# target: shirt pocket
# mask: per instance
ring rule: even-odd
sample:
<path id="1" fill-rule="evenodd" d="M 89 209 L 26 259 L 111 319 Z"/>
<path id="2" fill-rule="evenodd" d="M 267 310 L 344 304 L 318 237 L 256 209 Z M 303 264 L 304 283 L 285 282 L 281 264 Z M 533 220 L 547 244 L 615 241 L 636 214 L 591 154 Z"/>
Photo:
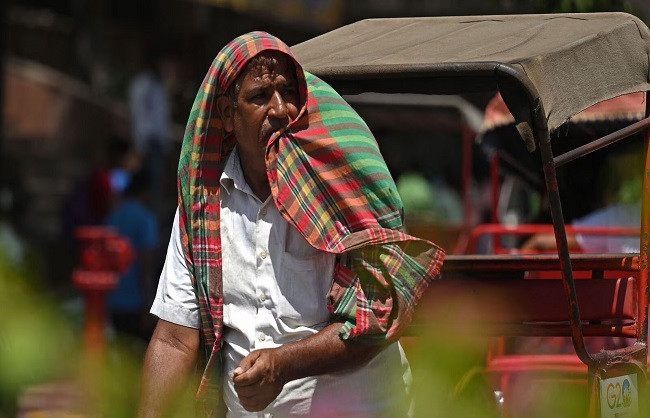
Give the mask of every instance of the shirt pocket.
<path id="1" fill-rule="evenodd" d="M 280 293 L 279 314 L 280 319 L 289 327 L 294 328 L 302 326 L 321 329 L 327 322 L 330 315 L 327 305 L 327 295 L 332 283 L 335 258 L 333 254 L 319 251 L 314 249 L 306 254 L 303 247 L 300 251 L 293 251 L 289 246 L 282 254 L 277 280 Z M 305 240 L 304 245 L 309 245 Z"/>

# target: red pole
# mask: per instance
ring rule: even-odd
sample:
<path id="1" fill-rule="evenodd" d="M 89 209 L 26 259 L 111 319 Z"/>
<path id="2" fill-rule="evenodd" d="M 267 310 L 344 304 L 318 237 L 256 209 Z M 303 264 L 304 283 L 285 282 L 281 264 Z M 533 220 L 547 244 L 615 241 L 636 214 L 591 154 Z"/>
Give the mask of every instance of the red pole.
<path id="1" fill-rule="evenodd" d="M 644 139 L 646 150 L 646 157 L 643 181 L 640 244 L 640 258 L 639 285 L 637 290 L 638 304 L 639 308 L 637 326 L 637 334 L 638 342 L 647 345 L 648 343 L 648 290 L 648 273 L 650 269 L 648 263 L 650 259 L 650 152 L 650 127 L 644 131 Z M 649 95 L 647 91 L 645 96 L 646 104 L 645 118 L 650 117 L 650 104 L 648 101 Z"/>
<path id="2" fill-rule="evenodd" d="M 475 135 L 474 131 L 463 121 L 461 126 L 462 138 L 462 193 L 464 213 L 463 223 L 461 231 L 458 237 L 452 252 L 456 254 L 466 253 L 469 237 L 471 233 L 472 221 L 474 213 L 471 197 L 471 188 L 473 176 L 473 151 L 472 147 Z"/>
<path id="3" fill-rule="evenodd" d="M 95 355 L 102 356 L 105 351 L 105 338 L 104 331 L 106 326 L 107 314 L 106 298 L 109 291 L 113 289 L 117 285 L 119 278 L 116 273 L 100 271 L 94 271 L 79 269 L 73 273 L 73 282 L 77 288 L 83 292 L 85 305 L 85 317 L 84 340 L 87 352 Z"/>
<path id="4" fill-rule="evenodd" d="M 127 240 L 119 236 L 113 229 L 98 226 L 79 228 L 76 233 L 81 245 L 80 262 L 80 267 L 74 270 L 72 279 L 75 286 L 83 292 L 85 304 L 85 323 L 84 338 L 86 347 L 89 354 L 102 356 L 105 351 L 105 337 L 104 332 L 107 321 L 107 308 L 106 299 L 109 292 L 117 286 L 120 274 L 126 272 L 134 256 L 133 249 Z"/>
<path id="5" fill-rule="evenodd" d="M 499 177 L 500 166 L 499 162 L 499 158 L 496 152 L 491 156 L 490 162 L 490 168 L 491 190 L 491 223 L 499 223 L 498 207 L 500 190 Z"/>
<path id="6" fill-rule="evenodd" d="M 490 161 L 491 187 L 491 213 L 492 223 L 498 223 L 500 222 L 498 210 L 499 198 L 500 191 L 499 176 L 500 167 L 498 154 L 495 151 Z M 493 234 L 493 252 L 496 254 L 500 253 L 501 249 L 500 234 Z"/>

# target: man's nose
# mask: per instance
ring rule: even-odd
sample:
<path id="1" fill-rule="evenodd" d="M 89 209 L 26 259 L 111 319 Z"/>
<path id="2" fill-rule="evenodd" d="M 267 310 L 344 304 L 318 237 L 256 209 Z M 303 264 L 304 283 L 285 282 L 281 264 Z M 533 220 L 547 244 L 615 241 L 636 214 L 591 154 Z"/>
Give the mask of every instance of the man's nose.
<path id="1" fill-rule="evenodd" d="M 288 111 L 287 104 L 280 92 L 276 91 L 272 96 L 270 102 L 269 116 L 271 116 L 275 118 L 285 120 L 288 116 Z"/>

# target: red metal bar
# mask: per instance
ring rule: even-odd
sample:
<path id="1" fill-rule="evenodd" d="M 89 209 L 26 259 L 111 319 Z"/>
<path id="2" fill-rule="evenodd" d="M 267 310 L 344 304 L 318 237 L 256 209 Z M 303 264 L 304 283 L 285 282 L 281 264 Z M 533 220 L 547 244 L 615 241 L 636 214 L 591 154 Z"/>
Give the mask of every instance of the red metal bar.
<path id="1" fill-rule="evenodd" d="M 560 261 L 556 254 L 536 254 L 532 255 L 447 255 L 442 268 L 443 279 L 447 278 L 444 274 L 455 272 L 472 272 L 477 273 L 488 272 L 529 271 L 560 270 Z M 639 271 L 639 256 L 634 254 L 571 254 L 571 262 L 575 269 L 580 271 L 597 269 L 635 272 Z"/>
<path id="2" fill-rule="evenodd" d="M 538 132 L 538 140 L 551 213 L 558 256 L 560 261 L 560 269 L 566 294 L 569 311 L 569 319 L 571 324 L 573 345 L 577 355 L 587 366 L 592 367 L 596 362 L 587 350 L 583 336 L 580 313 L 573 274 L 569 252 L 569 248 L 561 204 L 552 152 L 549 131 L 545 130 Z M 537 113 L 541 109 L 536 109 Z"/>
<path id="3" fill-rule="evenodd" d="M 648 264 L 650 256 L 650 149 L 650 125 L 647 125 L 644 135 L 646 150 L 646 160 L 643 181 L 642 206 L 641 228 L 640 241 L 640 264 L 638 298 L 639 307 L 637 337 L 638 339 L 637 344 L 645 344 L 647 349 L 648 339 L 648 273 L 650 269 Z M 650 105 L 649 100 L 650 92 L 646 92 L 646 121 L 650 119 Z"/>
<path id="4" fill-rule="evenodd" d="M 512 324 L 500 323 L 496 323 L 493 325 L 482 325 L 486 335 L 513 337 L 522 336 L 545 337 L 571 337 L 572 333 L 567 324 L 531 323 L 516 323 Z M 581 323 L 584 326 L 583 335 L 589 337 L 594 337 L 611 336 L 618 337 L 622 336 L 626 337 L 633 338 L 635 332 L 633 323 L 628 325 L 600 325 Z"/>
<path id="5" fill-rule="evenodd" d="M 521 236 L 539 234 L 553 234 L 553 226 L 549 224 L 523 224 L 515 225 L 493 224 L 482 224 L 476 226 L 472 231 L 469 238 L 469 242 L 467 246 L 467 253 L 471 254 L 476 252 L 479 239 L 484 235 L 498 235 Z M 568 234 L 580 234 L 594 236 L 639 236 L 640 232 L 639 228 L 620 227 L 573 226 L 567 225 L 566 230 Z"/>
<path id="6" fill-rule="evenodd" d="M 519 337 L 523 336 L 544 337 L 571 337 L 572 333 L 567 323 L 529 322 L 522 323 L 512 322 L 505 322 L 501 320 L 489 321 L 486 320 L 476 327 L 477 332 L 482 336 L 505 337 Z M 590 337 L 600 337 L 604 336 L 625 337 L 634 338 L 636 325 L 633 321 L 629 321 L 629 323 L 613 324 L 608 325 L 584 323 L 584 335 Z M 423 329 L 430 329 L 429 325 L 420 325 L 416 323 L 412 323 L 404 330 L 404 336 L 409 337 L 416 337 L 423 335 Z M 636 346 L 626 347 L 625 351 L 636 353 L 640 350 Z"/>
<path id="7" fill-rule="evenodd" d="M 575 374 L 575 377 L 580 378 L 586 381 L 585 376 L 588 368 L 582 363 L 572 354 L 549 355 L 527 354 L 512 355 L 504 356 L 490 363 L 486 369 L 486 373 L 520 372 L 542 372 L 546 371 L 557 372 L 560 368 L 566 373 L 570 373 Z"/>
<path id="8" fill-rule="evenodd" d="M 494 223 L 499 223 L 500 221 L 499 213 L 498 209 L 500 190 L 499 174 L 500 168 L 500 163 L 498 153 L 494 152 L 490 161 L 491 187 L 491 221 Z M 494 234 L 493 237 L 492 244 L 494 252 L 500 252 L 501 248 L 501 238 L 498 234 Z"/>
<path id="9" fill-rule="evenodd" d="M 496 152 L 492 154 L 490 161 L 490 171 L 491 193 L 491 221 L 494 223 L 499 223 L 498 204 L 500 191 L 499 176 L 499 158 Z"/>
<path id="10" fill-rule="evenodd" d="M 476 327 L 477 333 L 483 336 L 500 337 L 520 337 L 524 336 L 541 337 L 571 337 L 572 333 L 567 324 L 555 323 L 537 323 L 533 322 L 521 323 L 508 323 L 501 321 L 496 321 L 492 322 L 487 321 L 481 322 L 480 327 Z M 584 335 L 588 337 L 599 337 L 606 336 L 634 338 L 635 330 L 635 324 L 605 325 L 585 323 Z M 422 329 L 426 329 L 425 326 L 420 327 L 416 324 L 411 323 L 404 331 L 404 336 L 411 337 L 421 336 L 423 333 Z M 639 352 L 639 348 L 635 346 L 626 347 L 626 351 L 630 351 L 634 354 Z"/>
<path id="11" fill-rule="evenodd" d="M 473 130 L 464 122 L 461 127 L 462 137 L 462 189 L 464 213 L 463 224 L 453 249 L 452 253 L 457 254 L 465 252 L 469 238 L 474 213 L 473 206 L 471 199 L 471 190 L 473 175 L 473 145 L 475 134 Z"/>

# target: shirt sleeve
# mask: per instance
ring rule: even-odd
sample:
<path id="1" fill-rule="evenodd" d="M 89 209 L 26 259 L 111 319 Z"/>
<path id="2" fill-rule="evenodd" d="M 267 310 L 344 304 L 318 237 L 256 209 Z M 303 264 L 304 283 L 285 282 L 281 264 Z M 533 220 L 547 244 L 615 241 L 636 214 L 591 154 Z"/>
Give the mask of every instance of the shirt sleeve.
<path id="1" fill-rule="evenodd" d="M 163 320 L 180 325 L 198 329 L 200 324 L 198 300 L 185 259 L 181 239 L 179 220 L 179 212 L 177 208 L 174 220 L 166 257 L 159 282 L 156 296 L 150 312 L 154 315 Z"/>

